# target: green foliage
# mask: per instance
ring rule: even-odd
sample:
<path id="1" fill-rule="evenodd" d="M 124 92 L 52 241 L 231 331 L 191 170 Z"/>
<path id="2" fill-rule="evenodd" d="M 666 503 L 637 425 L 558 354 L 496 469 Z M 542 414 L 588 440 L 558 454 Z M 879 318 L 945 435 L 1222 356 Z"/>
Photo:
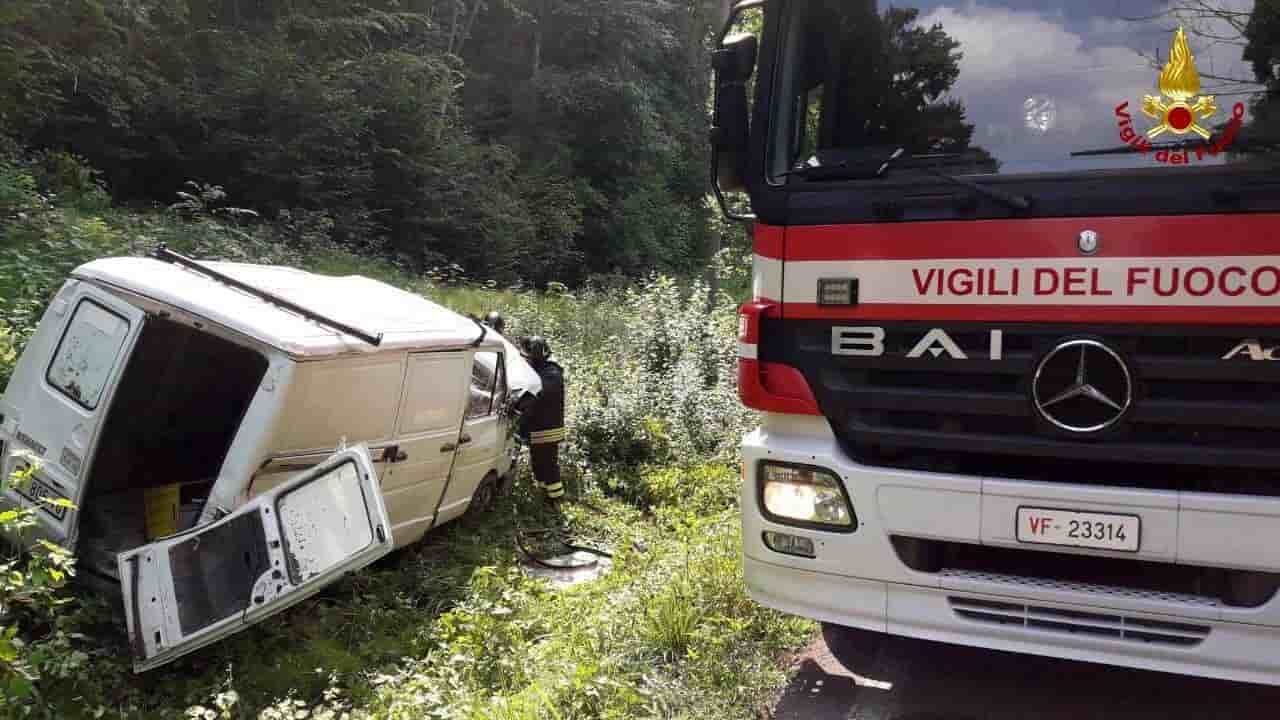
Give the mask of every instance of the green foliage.
<path id="1" fill-rule="evenodd" d="M 380 0 L 353 4 L 311 0 L 135 2 L 17 0 L 0 9 L 0 132 L 47 151 L 47 184 L 102 204 L 99 179 L 84 168 L 96 166 L 118 200 L 167 203 L 192 178 L 229 192 L 224 204 L 255 211 L 268 222 L 288 223 L 300 215 L 324 213 L 326 238 L 363 251 L 375 246 L 417 270 L 455 263 L 471 278 L 578 283 L 597 273 L 691 272 L 707 259 L 704 162 L 706 76 L 703 48 L 709 18 L 702 8 L 661 0 Z"/>
<path id="2" fill-rule="evenodd" d="M 66 591 L 67 582 L 74 574 L 74 561 L 68 551 L 44 540 L 27 538 L 31 545 L 26 553 L 14 548 L 7 550 L 0 564 L 0 711 L 13 716 L 29 715 L 46 705 L 41 688 L 44 683 L 73 678 L 85 672 L 89 657 L 80 647 L 86 638 L 78 630 L 78 604 Z M 8 537 L 26 537 L 29 530 L 36 525 L 35 515 L 39 510 L 31 508 L 10 508 L 0 511 L 0 533 Z M 3 485 L 29 486 L 38 464 L 32 457 L 27 468 L 14 473 Z M 64 499 L 57 504 L 70 507 Z"/>

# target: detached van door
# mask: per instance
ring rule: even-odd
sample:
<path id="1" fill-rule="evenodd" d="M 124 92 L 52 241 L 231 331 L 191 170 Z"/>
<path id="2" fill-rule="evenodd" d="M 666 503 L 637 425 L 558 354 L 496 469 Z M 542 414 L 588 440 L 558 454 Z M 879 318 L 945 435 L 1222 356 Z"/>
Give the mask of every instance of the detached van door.
<path id="1" fill-rule="evenodd" d="M 16 410 L 6 429 L 13 435 L 15 448 L 29 449 L 38 459 L 39 468 L 30 487 L 21 492 L 11 487 L 7 501 L 39 506 L 40 536 L 62 544 L 74 536 L 76 512 L 39 501 L 41 497 L 64 498 L 80 503 L 84 479 L 99 426 L 106 415 L 120 375 L 141 332 L 145 312 L 86 282 L 67 282 L 48 308 L 33 342 L 28 343 L 10 386 L 19 392 L 8 398 Z M 10 454 L 4 471 L 10 473 L 27 462 Z"/>
<path id="2" fill-rule="evenodd" d="M 149 670 L 247 628 L 312 595 L 350 571 L 360 569 L 390 552 L 393 546 L 388 515 L 369 453 L 363 445 L 342 451 L 278 487 L 253 499 L 235 512 L 215 522 L 120 554 L 118 562 L 135 672 Z"/>

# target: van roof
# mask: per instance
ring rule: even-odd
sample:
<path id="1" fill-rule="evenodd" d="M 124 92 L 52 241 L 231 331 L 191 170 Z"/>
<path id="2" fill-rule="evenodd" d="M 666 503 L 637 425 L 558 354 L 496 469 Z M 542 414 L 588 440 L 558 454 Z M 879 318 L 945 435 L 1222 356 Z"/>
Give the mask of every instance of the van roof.
<path id="1" fill-rule="evenodd" d="M 325 316 L 370 333 L 385 335 L 379 348 L 326 326 L 309 320 L 185 267 L 151 258 L 122 257 L 97 260 L 78 267 L 72 276 L 120 288 L 176 307 L 225 326 L 298 357 L 312 358 L 354 353 L 372 353 L 385 350 L 438 349 L 471 345 L 480 334 L 475 322 L 425 298 L 362 276 L 325 276 L 286 267 L 223 262 L 206 262 L 208 267 Z M 496 336 L 487 340 L 484 345 L 502 345 Z"/>

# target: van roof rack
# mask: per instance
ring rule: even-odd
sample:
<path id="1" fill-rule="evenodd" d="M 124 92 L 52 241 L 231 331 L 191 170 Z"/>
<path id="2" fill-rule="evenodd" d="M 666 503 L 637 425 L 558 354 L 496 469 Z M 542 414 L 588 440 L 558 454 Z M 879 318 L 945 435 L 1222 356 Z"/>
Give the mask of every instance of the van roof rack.
<path id="1" fill-rule="evenodd" d="M 222 283 L 247 293 L 318 324 L 327 326 L 357 338 L 375 347 L 380 346 L 383 339 L 383 333 L 372 334 L 317 313 L 266 290 L 255 287 L 209 267 L 195 260 L 168 249 L 162 242 L 151 254 L 152 258 L 177 264 L 196 271 Z"/>

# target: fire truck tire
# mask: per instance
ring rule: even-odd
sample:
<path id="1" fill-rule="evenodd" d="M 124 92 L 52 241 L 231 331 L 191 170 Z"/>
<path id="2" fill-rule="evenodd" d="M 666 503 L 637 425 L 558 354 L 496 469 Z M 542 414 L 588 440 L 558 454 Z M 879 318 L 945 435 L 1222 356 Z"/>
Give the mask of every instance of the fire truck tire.
<path id="1" fill-rule="evenodd" d="M 848 627 L 824 622 L 822 626 L 823 639 L 832 656 L 843 666 L 852 673 L 862 675 L 868 674 L 876 663 L 879 651 L 886 637 L 884 633 Z"/>

